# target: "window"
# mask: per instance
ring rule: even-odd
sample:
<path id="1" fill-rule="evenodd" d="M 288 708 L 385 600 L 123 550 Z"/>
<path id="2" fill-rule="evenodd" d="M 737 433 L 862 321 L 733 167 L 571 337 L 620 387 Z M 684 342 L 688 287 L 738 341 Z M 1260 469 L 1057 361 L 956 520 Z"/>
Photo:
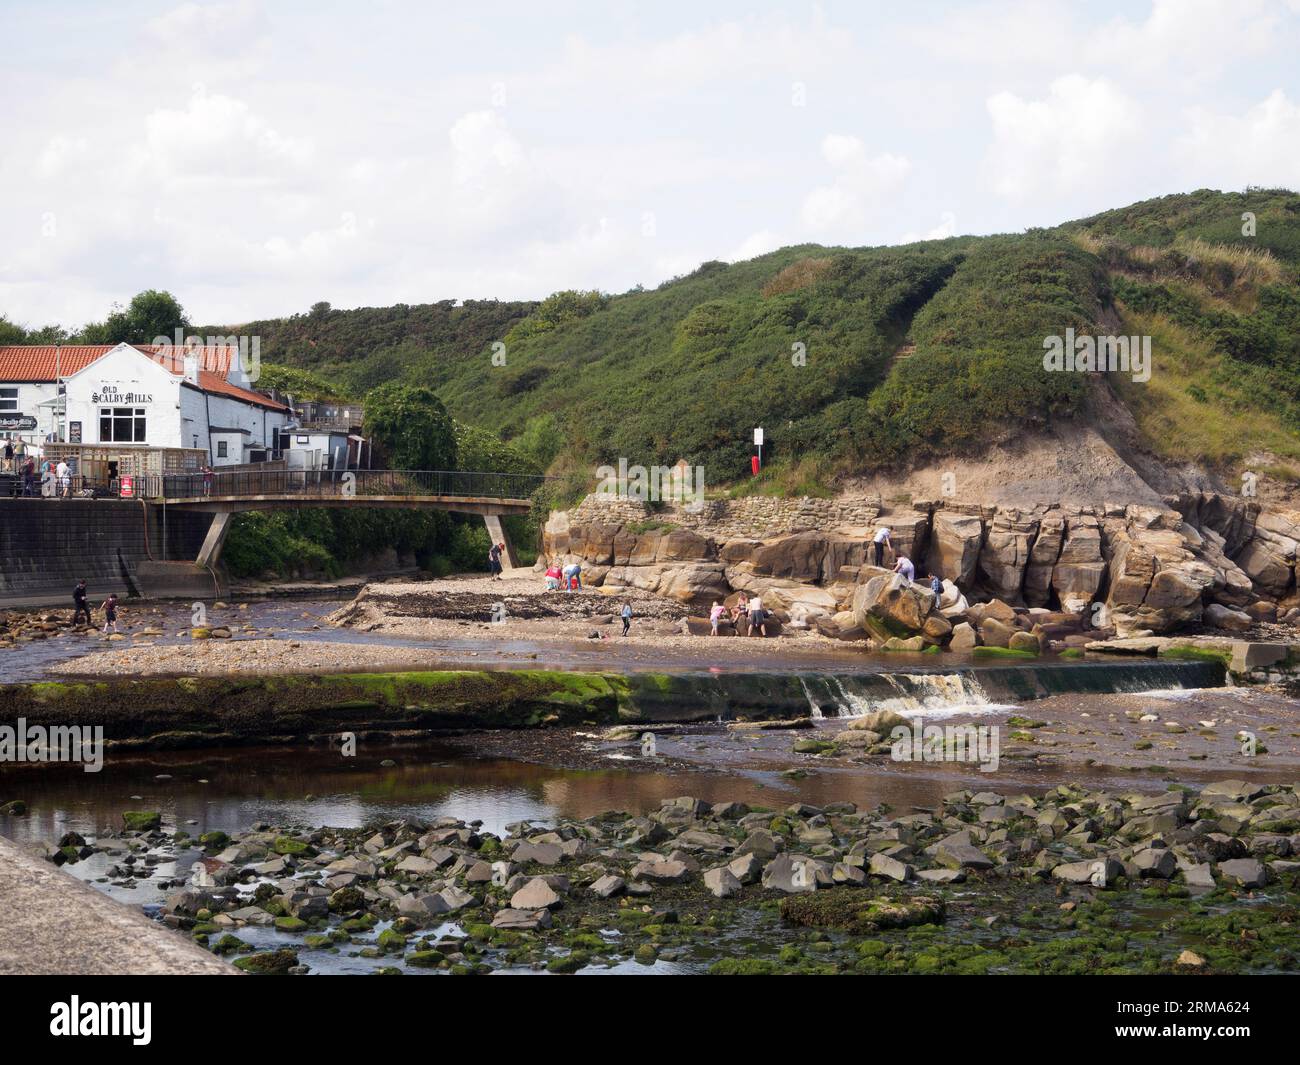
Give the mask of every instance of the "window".
<path id="1" fill-rule="evenodd" d="M 100 442 L 131 443 L 144 443 L 146 439 L 146 425 L 145 408 L 120 407 L 100 408 Z"/>
<path id="2" fill-rule="evenodd" d="M 17 387 L 0 387 L 0 412 L 16 412 L 18 409 L 18 391 Z"/>
<path id="3" fill-rule="evenodd" d="M 228 457 L 228 442 L 223 440 L 217 442 L 217 457 L 222 458 Z"/>

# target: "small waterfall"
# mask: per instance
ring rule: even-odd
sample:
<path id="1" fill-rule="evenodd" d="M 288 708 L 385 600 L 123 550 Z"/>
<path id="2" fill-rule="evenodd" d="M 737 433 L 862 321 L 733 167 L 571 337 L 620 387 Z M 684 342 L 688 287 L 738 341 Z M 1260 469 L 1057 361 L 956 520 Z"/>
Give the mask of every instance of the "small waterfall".
<path id="1" fill-rule="evenodd" d="M 810 716 L 816 720 L 820 720 L 824 717 L 821 707 L 811 692 L 805 679 L 801 676 L 799 679 L 803 691 L 808 700 L 810 708 Z"/>
<path id="2" fill-rule="evenodd" d="M 836 692 L 836 703 L 841 717 L 856 717 L 869 712 L 887 710 L 908 716 L 924 714 L 929 717 L 958 713 L 991 713 L 1009 708 L 991 700 L 976 677 L 969 673 L 925 674 L 921 673 L 882 673 L 871 675 L 827 678 Z"/>
<path id="3" fill-rule="evenodd" d="M 928 673 L 920 671 L 808 676 L 800 678 L 800 685 L 811 706 L 836 707 L 836 717 L 854 717 L 886 709 L 907 716 L 940 717 L 953 714 L 1002 713 L 1029 701 L 1053 695 L 1163 692 L 1219 687 L 1224 683 L 1224 670 L 1218 663 L 1185 661 L 1120 661 L 1083 664 L 1043 663 L 963 669 L 957 671 Z"/>

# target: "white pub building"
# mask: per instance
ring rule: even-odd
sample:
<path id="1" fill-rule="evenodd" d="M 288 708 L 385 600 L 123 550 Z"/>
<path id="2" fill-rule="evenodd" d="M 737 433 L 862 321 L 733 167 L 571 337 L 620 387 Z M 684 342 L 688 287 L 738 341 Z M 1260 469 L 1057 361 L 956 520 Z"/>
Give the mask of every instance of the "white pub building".
<path id="1" fill-rule="evenodd" d="M 143 473 L 143 450 L 167 452 L 169 469 L 228 466 L 263 461 L 271 457 L 292 414 L 289 408 L 254 389 L 236 346 L 182 347 L 120 343 L 116 345 L 0 346 L 0 439 L 21 440 L 30 454 L 66 445 L 83 449 L 84 458 L 106 461 Z"/>

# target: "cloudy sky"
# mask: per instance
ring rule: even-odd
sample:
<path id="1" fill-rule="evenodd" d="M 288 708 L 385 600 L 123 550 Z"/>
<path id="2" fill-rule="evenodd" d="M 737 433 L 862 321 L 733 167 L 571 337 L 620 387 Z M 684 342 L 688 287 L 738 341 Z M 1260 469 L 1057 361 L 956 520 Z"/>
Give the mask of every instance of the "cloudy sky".
<path id="1" fill-rule="evenodd" d="M 305 310 L 318 299 L 343 307 L 470 298 L 539 298 L 557 289 L 648 287 L 715 257 L 734 261 L 789 243 L 874 244 L 1047 225 L 1170 191 L 1300 183 L 1300 0 L 1184 0 L 865 3 L 581 2 L 464 4 L 251 0 L 204 3 L 1 1 L 0 312 L 25 325 L 80 325 L 148 286 L 172 290 L 197 323 L 228 323 Z"/>

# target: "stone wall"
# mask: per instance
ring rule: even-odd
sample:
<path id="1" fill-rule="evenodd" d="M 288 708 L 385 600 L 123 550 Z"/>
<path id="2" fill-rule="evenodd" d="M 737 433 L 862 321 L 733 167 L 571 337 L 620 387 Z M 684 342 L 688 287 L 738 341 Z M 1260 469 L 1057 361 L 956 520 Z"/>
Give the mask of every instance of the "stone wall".
<path id="1" fill-rule="evenodd" d="M 568 515 L 574 525 L 593 523 L 609 524 L 660 521 L 703 532 L 715 540 L 750 538 L 766 539 L 808 529 L 845 528 L 863 528 L 871 525 L 882 509 L 879 498 L 829 500 L 809 497 L 791 499 L 769 496 L 751 496 L 734 499 L 707 500 L 697 505 L 687 506 L 668 504 L 655 509 L 634 500 L 590 494 Z"/>
<path id="2" fill-rule="evenodd" d="M 165 527 L 161 509 L 132 500 L 104 500 L 0 499 L 0 602 L 43 602 L 69 600 L 77 579 L 86 578 L 91 595 L 129 594 L 139 563 L 147 559 L 193 560 L 197 555 L 212 515 L 172 509 L 166 514 Z"/>

